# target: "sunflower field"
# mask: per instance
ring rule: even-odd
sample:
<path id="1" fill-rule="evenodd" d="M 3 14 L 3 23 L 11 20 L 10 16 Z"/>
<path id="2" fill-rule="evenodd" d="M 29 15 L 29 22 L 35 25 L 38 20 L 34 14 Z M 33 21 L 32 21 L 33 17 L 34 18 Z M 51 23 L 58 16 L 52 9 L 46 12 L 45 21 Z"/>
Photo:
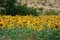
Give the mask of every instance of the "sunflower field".
<path id="1" fill-rule="evenodd" d="M 0 0 L 0 40 L 60 40 L 60 10 L 57 10 L 53 9 L 55 10 L 51 9 L 44 9 L 43 7 L 39 8 L 37 7 L 38 8 L 34 7 L 27 7 L 27 5 L 28 4 L 23 4 L 26 3 L 24 1 L 25 0 L 17 0 L 19 1 L 15 0 Z M 27 0 L 26 0 L 27 3 L 29 3 L 27 2 L 31 0 Z M 44 5 L 44 1 L 42 1 L 43 3 L 42 4 Z M 24 5 L 20 4 L 23 2 L 25 3 L 22 4 Z M 58 6 L 58 4 L 55 5 Z M 51 6 L 53 6 L 52 4 Z"/>
<path id="2" fill-rule="evenodd" d="M 0 14 L 0 40 L 60 40 L 60 16 L 54 15 L 55 16 L 49 15 L 51 16 L 46 15 L 36 16 L 29 15 L 31 16 L 26 15 L 28 16 L 22 16 L 18 15 L 14 16 L 6 15 L 8 16 L 5 15 L 1 16 Z"/>

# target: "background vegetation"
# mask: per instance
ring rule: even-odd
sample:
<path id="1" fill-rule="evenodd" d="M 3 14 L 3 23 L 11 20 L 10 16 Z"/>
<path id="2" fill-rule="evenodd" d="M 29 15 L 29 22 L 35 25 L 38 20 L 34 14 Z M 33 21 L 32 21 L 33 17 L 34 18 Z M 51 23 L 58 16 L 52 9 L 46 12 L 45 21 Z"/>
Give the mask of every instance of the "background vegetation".
<path id="1" fill-rule="evenodd" d="M 0 14 L 2 15 L 6 14 L 4 15 L 31 15 L 29 14 L 37 16 L 38 15 L 59 15 L 60 13 L 60 11 L 56 10 L 52 10 L 50 9 L 48 10 L 43 8 L 39 8 L 27 7 L 27 5 L 26 4 L 22 5 L 18 3 L 17 4 L 17 0 L 0 0 Z"/>

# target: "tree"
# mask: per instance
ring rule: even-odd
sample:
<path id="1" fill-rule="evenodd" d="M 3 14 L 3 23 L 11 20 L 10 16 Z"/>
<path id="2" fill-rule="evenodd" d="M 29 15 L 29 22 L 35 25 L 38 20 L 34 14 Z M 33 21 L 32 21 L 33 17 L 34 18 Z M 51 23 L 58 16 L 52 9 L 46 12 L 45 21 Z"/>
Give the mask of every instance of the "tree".
<path id="1" fill-rule="evenodd" d="M 15 4 L 17 0 L 7 0 L 6 12 L 8 14 L 14 15 L 16 12 L 16 5 Z"/>
<path id="2" fill-rule="evenodd" d="M 4 13 L 14 15 L 14 14 L 16 11 L 16 5 L 15 4 L 17 0 L 0 0 L 0 13 L 1 11 L 4 15 Z"/>
<path id="3" fill-rule="evenodd" d="M 4 13 L 6 9 L 6 1 L 8 0 L 0 0 L 0 13 Z"/>

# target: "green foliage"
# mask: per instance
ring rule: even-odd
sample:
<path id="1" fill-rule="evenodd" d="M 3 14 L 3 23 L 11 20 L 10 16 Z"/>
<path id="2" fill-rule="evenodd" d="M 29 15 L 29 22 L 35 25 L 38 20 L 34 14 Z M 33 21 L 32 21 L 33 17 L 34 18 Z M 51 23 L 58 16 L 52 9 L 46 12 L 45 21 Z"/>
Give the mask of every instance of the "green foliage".
<path id="1" fill-rule="evenodd" d="M 46 10 L 42 8 L 39 8 L 27 7 L 27 5 L 23 4 L 25 5 L 21 5 L 17 3 L 17 0 L 0 0 L 0 14 L 3 15 L 1 14 L 12 15 L 17 15 L 15 14 L 22 15 L 30 15 L 30 14 L 35 16 L 40 15 L 60 15 L 60 11 L 54 10 L 52 9 Z M 19 6 L 16 6 L 16 2 L 18 5 Z M 21 0 L 20 1 L 21 3 Z M 45 11 L 44 12 L 44 10 L 45 10 Z"/>
<path id="2" fill-rule="evenodd" d="M 6 0 L 0 0 L 0 7 L 5 6 L 4 3 L 6 3 Z"/>
<path id="3" fill-rule="evenodd" d="M 6 14 L 9 14 L 14 15 L 16 12 L 16 4 L 15 6 L 16 0 L 7 0 L 6 12 Z"/>
<path id="4" fill-rule="evenodd" d="M 34 40 L 60 40 L 60 29 L 49 29 L 47 28 L 46 30 L 42 31 L 33 31 L 32 35 L 33 39 Z"/>
<path id="5" fill-rule="evenodd" d="M 37 9 L 32 8 L 30 7 L 26 7 L 28 6 L 25 5 L 17 7 L 17 11 L 19 15 L 28 15 L 32 14 L 33 15 L 37 15 Z"/>
<path id="6" fill-rule="evenodd" d="M 26 5 L 25 4 L 21 6 L 21 5 L 16 6 L 15 3 L 16 5 L 17 0 L 10 0 L 4 1 L 4 0 L 0 2 L 2 3 L 2 7 L 4 7 L 6 9 L 4 9 L 0 12 L 7 15 L 17 15 L 15 14 L 24 15 L 28 15 L 32 14 L 33 15 L 37 15 L 37 9 L 33 8 L 26 7 L 28 6 Z M 5 7 L 3 5 L 5 3 L 6 3 Z"/>
<path id="7" fill-rule="evenodd" d="M 15 4 L 17 0 L 0 0 L 0 14 L 5 14 L 14 15 L 16 12 L 16 5 Z"/>
<path id="8" fill-rule="evenodd" d="M 16 24 L 14 27 L 15 28 L 10 30 L 8 29 L 7 28 L 7 27 L 1 29 L 0 27 L 0 40 L 60 40 L 60 28 L 56 29 L 52 28 L 51 29 L 47 28 L 44 29 L 46 30 L 41 31 L 33 30 L 29 28 L 24 27 L 20 28 L 17 28 Z"/>

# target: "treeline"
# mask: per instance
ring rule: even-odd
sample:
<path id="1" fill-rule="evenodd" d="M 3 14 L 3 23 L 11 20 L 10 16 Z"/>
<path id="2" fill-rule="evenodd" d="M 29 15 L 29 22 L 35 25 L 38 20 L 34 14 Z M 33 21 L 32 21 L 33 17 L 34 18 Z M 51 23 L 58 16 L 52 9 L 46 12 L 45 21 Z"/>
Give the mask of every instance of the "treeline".
<path id="1" fill-rule="evenodd" d="M 27 7 L 27 5 L 26 4 L 22 5 L 18 4 L 17 0 L 0 0 L 0 14 L 3 15 L 31 15 L 29 14 L 34 15 L 39 15 L 37 13 L 37 9 L 32 7 Z M 41 8 L 41 10 L 42 10 L 42 9 Z"/>
<path id="2" fill-rule="evenodd" d="M 32 15 L 36 16 L 41 15 L 59 15 L 60 13 L 60 11 L 56 12 L 56 11 L 49 9 L 51 10 L 46 10 L 42 8 L 37 8 L 29 7 L 28 8 L 26 4 L 22 5 L 21 4 L 21 0 L 18 4 L 17 0 L 0 0 L 0 15 L 14 15 L 12 16 L 17 15 Z"/>

